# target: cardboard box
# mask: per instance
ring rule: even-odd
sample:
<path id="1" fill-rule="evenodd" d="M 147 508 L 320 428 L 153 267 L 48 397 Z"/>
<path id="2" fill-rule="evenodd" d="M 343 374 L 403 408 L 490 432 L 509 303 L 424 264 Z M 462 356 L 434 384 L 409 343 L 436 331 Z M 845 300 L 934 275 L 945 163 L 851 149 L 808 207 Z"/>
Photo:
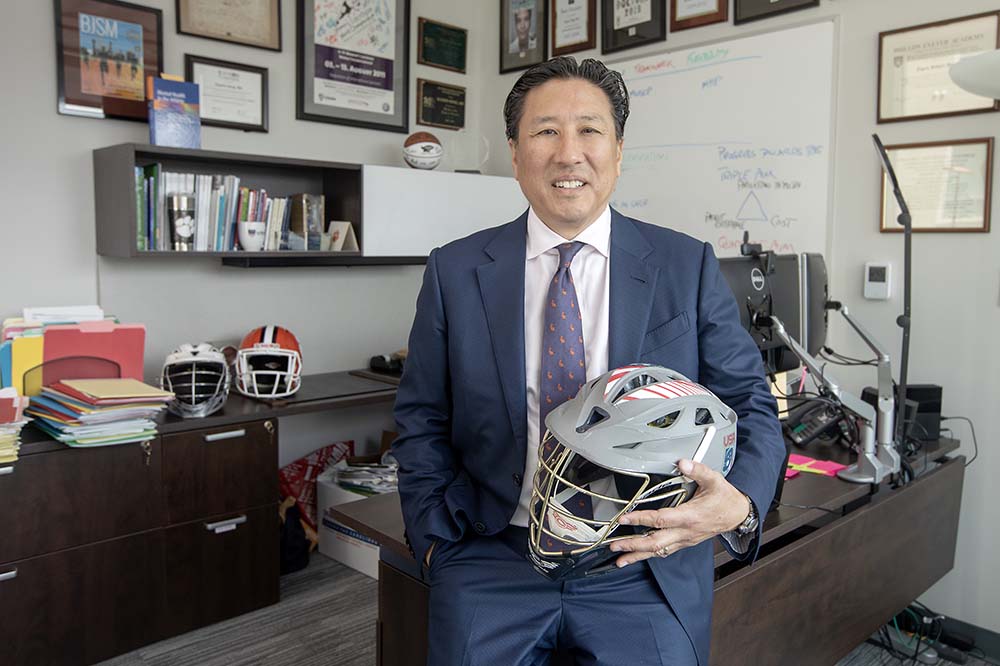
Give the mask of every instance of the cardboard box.
<path id="1" fill-rule="evenodd" d="M 379 545 L 376 541 L 333 519 L 330 514 L 330 509 L 334 506 L 364 499 L 364 495 L 347 490 L 334 483 L 332 474 L 326 472 L 317 477 L 317 513 L 320 518 L 319 533 L 319 550 L 321 554 L 336 560 L 370 577 L 378 579 Z"/>

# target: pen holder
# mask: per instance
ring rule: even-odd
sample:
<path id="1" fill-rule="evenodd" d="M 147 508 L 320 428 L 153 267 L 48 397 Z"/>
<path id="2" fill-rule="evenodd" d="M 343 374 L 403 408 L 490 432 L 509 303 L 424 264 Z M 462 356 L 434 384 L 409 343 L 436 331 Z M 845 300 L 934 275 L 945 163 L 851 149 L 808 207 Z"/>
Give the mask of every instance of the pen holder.
<path id="1" fill-rule="evenodd" d="M 266 223 L 262 221 L 238 221 L 237 228 L 239 243 L 242 250 L 255 252 L 263 249 L 265 241 Z"/>

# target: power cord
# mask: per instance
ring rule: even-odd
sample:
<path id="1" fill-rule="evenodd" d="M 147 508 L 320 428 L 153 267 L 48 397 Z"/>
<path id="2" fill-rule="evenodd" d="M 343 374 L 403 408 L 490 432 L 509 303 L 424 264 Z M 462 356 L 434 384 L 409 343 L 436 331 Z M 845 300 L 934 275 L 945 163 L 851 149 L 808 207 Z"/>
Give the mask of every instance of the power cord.
<path id="1" fill-rule="evenodd" d="M 841 511 L 829 509 L 818 505 L 803 505 L 781 502 L 777 502 L 778 506 L 808 510 L 812 510 L 814 509 L 823 511 L 835 515 L 841 515 Z"/>
<path id="2" fill-rule="evenodd" d="M 978 445 L 974 425 L 970 418 L 963 416 L 942 416 L 940 420 L 942 421 L 953 420 L 963 420 L 968 423 L 971 431 L 974 447 L 974 453 L 971 459 L 969 459 L 965 464 L 966 469 L 975 461 L 978 456 Z"/>

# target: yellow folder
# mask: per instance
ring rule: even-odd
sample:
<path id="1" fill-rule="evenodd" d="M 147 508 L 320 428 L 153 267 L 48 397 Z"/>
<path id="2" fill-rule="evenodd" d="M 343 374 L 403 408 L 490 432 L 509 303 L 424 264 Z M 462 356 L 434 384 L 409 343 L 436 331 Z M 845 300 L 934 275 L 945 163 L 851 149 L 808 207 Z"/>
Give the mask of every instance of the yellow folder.
<path id="1" fill-rule="evenodd" d="M 12 340 L 11 355 L 11 363 L 12 385 L 21 395 L 25 395 L 24 388 L 24 373 L 42 364 L 43 358 L 43 342 L 44 338 L 40 335 L 19 337 Z"/>
<path id="2" fill-rule="evenodd" d="M 62 384 L 82 393 L 89 395 L 96 399 L 118 399 L 144 397 L 155 398 L 168 398 L 174 396 L 170 392 L 164 391 L 132 378 L 107 378 L 103 379 L 62 379 Z"/>

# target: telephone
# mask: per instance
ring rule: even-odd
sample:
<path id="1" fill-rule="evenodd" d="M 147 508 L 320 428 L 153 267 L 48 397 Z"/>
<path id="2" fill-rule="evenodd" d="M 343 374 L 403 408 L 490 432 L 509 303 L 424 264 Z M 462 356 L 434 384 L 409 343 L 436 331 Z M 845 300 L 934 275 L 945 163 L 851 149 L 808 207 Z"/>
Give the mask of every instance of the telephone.
<path id="1" fill-rule="evenodd" d="M 805 446 L 815 439 L 822 436 L 835 431 L 839 432 L 841 428 L 841 423 L 845 418 L 843 410 L 826 402 L 807 401 L 791 410 L 783 424 L 783 428 L 787 439 L 797 446 Z"/>

